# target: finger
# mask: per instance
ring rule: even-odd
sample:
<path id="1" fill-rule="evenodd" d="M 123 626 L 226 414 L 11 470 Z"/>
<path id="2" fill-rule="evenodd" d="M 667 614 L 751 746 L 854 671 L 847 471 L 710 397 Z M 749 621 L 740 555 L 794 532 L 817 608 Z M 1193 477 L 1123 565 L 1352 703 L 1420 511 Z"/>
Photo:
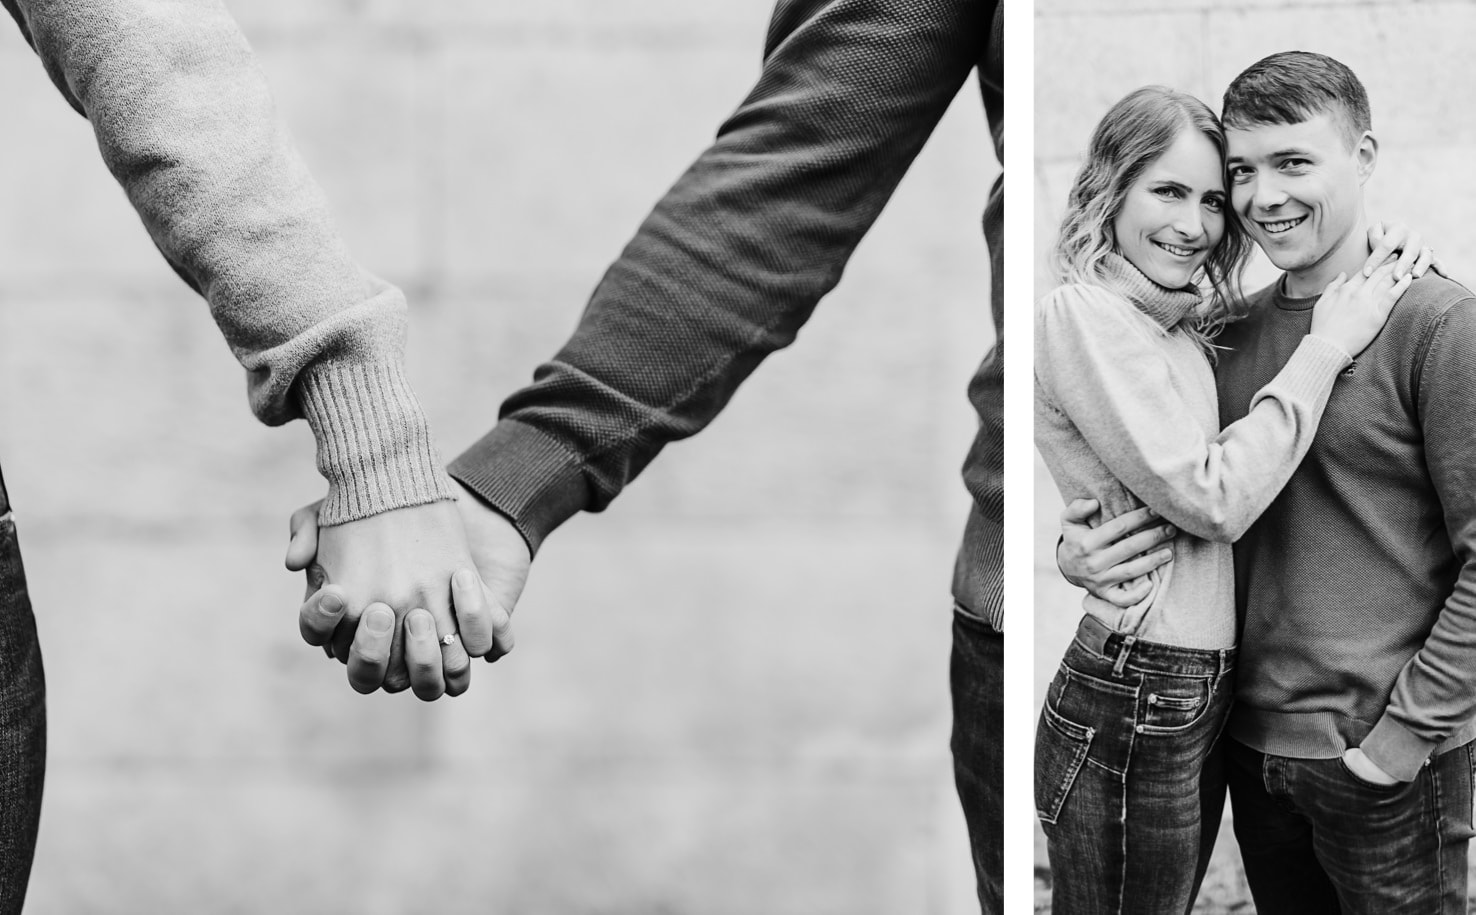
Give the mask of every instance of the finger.
<path id="1" fill-rule="evenodd" d="M 1393 276 L 1397 279 L 1402 277 L 1411 270 L 1422 253 L 1426 249 L 1421 246 L 1406 244 L 1398 253 L 1398 257 L 1394 264 Z"/>
<path id="2" fill-rule="evenodd" d="M 1094 499 L 1075 499 L 1065 506 L 1060 515 L 1060 519 L 1063 526 L 1067 524 L 1088 524 L 1093 516 L 1100 510 L 1100 504 Z"/>
<path id="3" fill-rule="evenodd" d="M 1420 249 L 1418 257 L 1409 272 L 1416 278 L 1422 277 L 1432 265 L 1434 261 L 1434 251 L 1427 246 Z"/>
<path id="4" fill-rule="evenodd" d="M 472 657 L 480 657 L 492 650 L 494 638 L 492 614 L 482 580 L 476 573 L 468 569 L 463 569 L 456 572 L 452 579 L 451 593 L 456 627 L 466 653 Z"/>
<path id="5" fill-rule="evenodd" d="M 388 692 L 395 693 L 403 691 L 411 686 L 409 675 L 404 653 L 404 636 L 403 615 L 392 628 L 389 662 L 382 687 Z"/>
<path id="6" fill-rule="evenodd" d="M 1122 567 L 1142 554 L 1161 549 L 1175 537 L 1178 531 L 1174 526 L 1165 524 L 1156 526 L 1136 533 L 1101 551 L 1101 561 L 1107 568 L 1095 578 L 1100 584 L 1111 584 L 1125 581 L 1138 576 L 1142 573 Z"/>
<path id="7" fill-rule="evenodd" d="M 1095 529 L 1093 541 L 1099 545 L 1111 544 L 1125 536 L 1159 520 L 1158 514 L 1152 509 L 1145 506 L 1119 515 L 1103 523 Z"/>
<path id="8" fill-rule="evenodd" d="M 488 662 L 494 662 L 512 651 L 515 643 L 510 610 L 505 608 L 500 601 L 493 596 L 489 591 L 487 598 L 491 612 L 493 628 L 493 649 L 485 657 Z"/>
<path id="9" fill-rule="evenodd" d="M 1172 549 L 1160 549 L 1134 558 L 1114 568 L 1124 576 L 1123 583 L 1130 583 L 1144 577 L 1150 572 L 1171 561 L 1173 554 Z"/>
<path id="10" fill-rule="evenodd" d="M 410 687 L 416 696 L 424 701 L 433 701 L 445 693 L 446 685 L 443 676 L 442 650 L 437 638 L 435 620 L 427 610 L 417 608 L 411 610 L 405 617 L 404 651 Z"/>
<path id="11" fill-rule="evenodd" d="M 382 686 L 389 663 L 391 644 L 395 627 L 395 617 L 390 608 L 382 603 L 372 603 L 365 611 L 355 632 L 347 663 L 349 681 L 355 690 L 362 693 L 371 693 Z"/>
<path id="12" fill-rule="evenodd" d="M 303 507 L 294 512 L 289 520 L 289 542 L 285 559 L 286 568 L 291 571 L 303 571 L 314 560 L 317 550 L 319 501 Z"/>
<path id="13" fill-rule="evenodd" d="M 1110 603 L 1122 609 L 1130 608 L 1147 597 L 1152 588 L 1152 581 L 1146 578 L 1120 583 L 1107 591 L 1107 596 Z"/>
<path id="14" fill-rule="evenodd" d="M 442 668 L 446 692 L 458 695 L 466 690 L 470 683 L 470 660 L 461 639 L 457 634 L 457 620 L 451 608 L 451 592 L 449 588 L 437 594 L 426 596 L 425 606 L 434 621 L 433 637 L 438 640 L 440 647 L 439 657 Z M 448 635 L 452 637 L 449 641 L 444 638 Z"/>
<path id="15" fill-rule="evenodd" d="M 1367 277 L 1395 253 L 1399 240 L 1394 234 L 1381 234 L 1377 242 L 1373 247 L 1369 256 L 1365 261 L 1361 272 L 1363 276 Z M 1374 233 L 1370 232 L 1370 241 Z"/>
<path id="16" fill-rule="evenodd" d="M 1322 296 L 1328 296 L 1334 294 L 1344 287 L 1348 280 L 1347 273 L 1340 273 L 1323 289 Z"/>
<path id="17" fill-rule="evenodd" d="M 347 608 L 347 602 L 342 592 L 337 586 L 328 585 L 311 595 L 302 605 L 299 612 L 299 623 L 300 633 L 305 642 L 310 645 L 326 645 L 331 642 L 334 632 Z"/>
<path id="18" fill-rule="evenodd" d="M 1410 274 L 1405 274 L 1391 289 L 1385 298 L 1385 304 L 1382 312 L 1387 315 L 1397 301 L 1412 284 L 1414 277 Z"/>

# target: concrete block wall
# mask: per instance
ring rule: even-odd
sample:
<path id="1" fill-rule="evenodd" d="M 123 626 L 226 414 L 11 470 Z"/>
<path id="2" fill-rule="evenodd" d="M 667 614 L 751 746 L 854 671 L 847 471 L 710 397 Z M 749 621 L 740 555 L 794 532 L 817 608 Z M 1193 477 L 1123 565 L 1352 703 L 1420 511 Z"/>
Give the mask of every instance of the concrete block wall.
<path id="1" fill-rule="evenodd" d="M 1387 0 L 1351 5 L 1312 0 L 1193 0 L 1171 3 L 1154 0 L 1037 0 L 1035 7 L 1035 241 L 1032 267 L 1038 293 L 1054 285 L 1044 266 L 1066 196 L 1093 128 L 1112 103 L 1139 86 L 1156 83 L 1191 92 L 1218 111 L 1225 86 L 1243 69 L 1267 54 L 1294 48 L 1322 52 L 1347 63 L 1367 86 L 1380 154 L 1377 170 L 1366 189 L 1371 218 L 1409 222 L 1438 250 L 1453 277 L 1468 284 L 1476 282 L 1476 230 L 1467 213 L 1476 197 L 1476 172 L 1466 164 L 1476 144 L 1476 121 L 1463 106 L 1476 88 L 1476 72 L 1464 63 L 1467 37 L 1476 25 L 1476 7 L 1464 2 L 1403 2 Z M 1053 557 L 1061 500 L 1038 456 L 1035 469 L 1036 615 L 1035 697 L 1037 706 L 1080 617 L 1080 593 L 1060 580 Z M 1223 877 L 1237 866 L 1227 831 L 1216 853 L 1222 857 L 1196 911 L 1221 911 L 1249 903 L 1243 885 Z M 1277 276 L 1274 267 L 1259 254 L 1248 275 L 1248 288 L 1257 288 Z"/>
<path id="2" fill-rule="evenodd" d="M 495 668 L 478 667 L 469 695 L 427 706 L 407 695 L 358 697 L 338 667 L 298 640 L 294 616 L 303 585 L 280 568 L 288 513 L 322 494 L 306 427 L 262 428 L 246 409 L 243 378 L 202 305 L 166 268 L 98 158 L 87 124 L 63 103 L 14 28 L 0 28 L 0 84 L 6 85 L 5 204 L 0 210 L 0 453 L 18 522 L 50 683 L 51 755 L 41 839 L 28 913 L 402 913 L 443 909 L 551 913 L 962 913 L 977 907 L 948 755 L 949 568 L 967 500 L 956 473 L 974 426 L 963 388 L 988 343 L 987 266 L 977 219 L 996 169 L 974 91 L 963 93 L 800 342 L 762 367 L 710 431 L 670 449 L 605 515 L 578 518 L 545 546 L 519 609 L 519 649 Z M 549 0 L 543 4 L 385 0 L 232 2 L 304 155 L 328 193 L 352 250 L 411 297 L 410 371 L 449 457 L 490 427 L 499 403 L 571 332 L 589 292 L 659 195 L 701 149 L 757 76 L 769 4 L 683 0 Z"/>

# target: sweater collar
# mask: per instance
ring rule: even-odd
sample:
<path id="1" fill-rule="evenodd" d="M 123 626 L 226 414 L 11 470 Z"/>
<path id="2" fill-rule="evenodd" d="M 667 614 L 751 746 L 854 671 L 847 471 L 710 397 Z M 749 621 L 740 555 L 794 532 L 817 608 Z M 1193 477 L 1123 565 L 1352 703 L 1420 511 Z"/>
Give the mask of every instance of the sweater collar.
<path id="1" fill-rule="evenodd" d="M 1193 287 L 1170 289 L 1157 285 L 1120 254 L 1110 253 L 1101 261 L 1100 273 L 1103 280 L 1108 286 L 1131 301 L 1138 309 L 1153 319 L 1167 330 L 1172 330 L 1198 307 L 1202 295 Z"/>

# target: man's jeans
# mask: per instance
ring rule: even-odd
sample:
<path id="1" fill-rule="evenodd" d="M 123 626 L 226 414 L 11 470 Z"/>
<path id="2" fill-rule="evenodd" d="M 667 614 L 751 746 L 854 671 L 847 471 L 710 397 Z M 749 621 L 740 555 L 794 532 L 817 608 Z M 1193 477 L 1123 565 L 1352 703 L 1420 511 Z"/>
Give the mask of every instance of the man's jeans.
<path id="1" fill-rule="evenodd" d="M 1472 743 L 1430 759 L 1413 782 L 1386 787 L 1366 783 L 1349 771 L 1340 759 L 1296 759 L 1267 755 L 1227 739 L 1226 765 L 1236 833 L 1254 902 L 1260 915 L 1338 913 L 1345 915 L 1396 915 L 1400 913 L 1466 913 L 1468 839 L 1472 837 Z"/>
<path id="2" fill-rule="evenodd" d="M 21 912 L 36 844 L 44 776 L 46 728 L 44 686 L 40 649 L 29 601 L 14 524 L 3 481 L 0 476 L 0 915 L 14 915 Z"/>
<path id="3" fill-rule="evenodd" d="M 1214 847 L 1225 791 L 1216 744 L 1228 714 L 1233 690 L 1234 649 L 1197 650 L 1146 642 L 1112 631 L 1092 617 L 1085 617 L 1050 687 L 1037 729 L 1035 749 L 1035 796 L 1037 812 L 1048 839 L 1054 915 L 1111 915 L 1115 913 L 1176 913 L 1190 910 Z"/>
<path id="4" fill-rule="evenodd" d="M 982 912 L 991 915 L 1002 912 L 1003 830 L 1003 634 L 961 608 L 955 610 L 950 678 L 953 701 L 953 723 L 952 746 L 956 784 L 968 826 Z"/>

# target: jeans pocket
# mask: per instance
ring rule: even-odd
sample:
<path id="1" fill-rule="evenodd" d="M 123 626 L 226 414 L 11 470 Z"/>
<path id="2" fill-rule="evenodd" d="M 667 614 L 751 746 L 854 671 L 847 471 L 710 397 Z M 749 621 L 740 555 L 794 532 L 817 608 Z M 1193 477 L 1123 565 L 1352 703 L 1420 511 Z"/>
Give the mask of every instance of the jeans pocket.
<path id="1" fill-rule="evenodd" d="M 1337 761 L 1337 767 L 1345 779 L 1361 790 L 1384 796 L 1392 796 L 1413 786 L 1414 782 L 1404 782 L 1400 781 L 1387 785 L 1370 782 L 1358 775 L 1349 768 L 1343 758 L 1339 757 Z"/>
<path id="2" fill-rule="evenodd" d="M 1043 706 L 1036 733 L 1034 786 L 1037 817 L 1046 825 L 1054 825 L 1085 761 L 1095 732 L 1093 728 L 1074 723 L 1061 716 L 1048 703 Z"/>
<path id="3" fill-rule="evenodd" d="M 1143 683 L 1142 734 L 1174 734 L 1190 730 L 1200 723 L 1208 712 L 1215 698 L 1210 678 L 1150 676 Z"/>

